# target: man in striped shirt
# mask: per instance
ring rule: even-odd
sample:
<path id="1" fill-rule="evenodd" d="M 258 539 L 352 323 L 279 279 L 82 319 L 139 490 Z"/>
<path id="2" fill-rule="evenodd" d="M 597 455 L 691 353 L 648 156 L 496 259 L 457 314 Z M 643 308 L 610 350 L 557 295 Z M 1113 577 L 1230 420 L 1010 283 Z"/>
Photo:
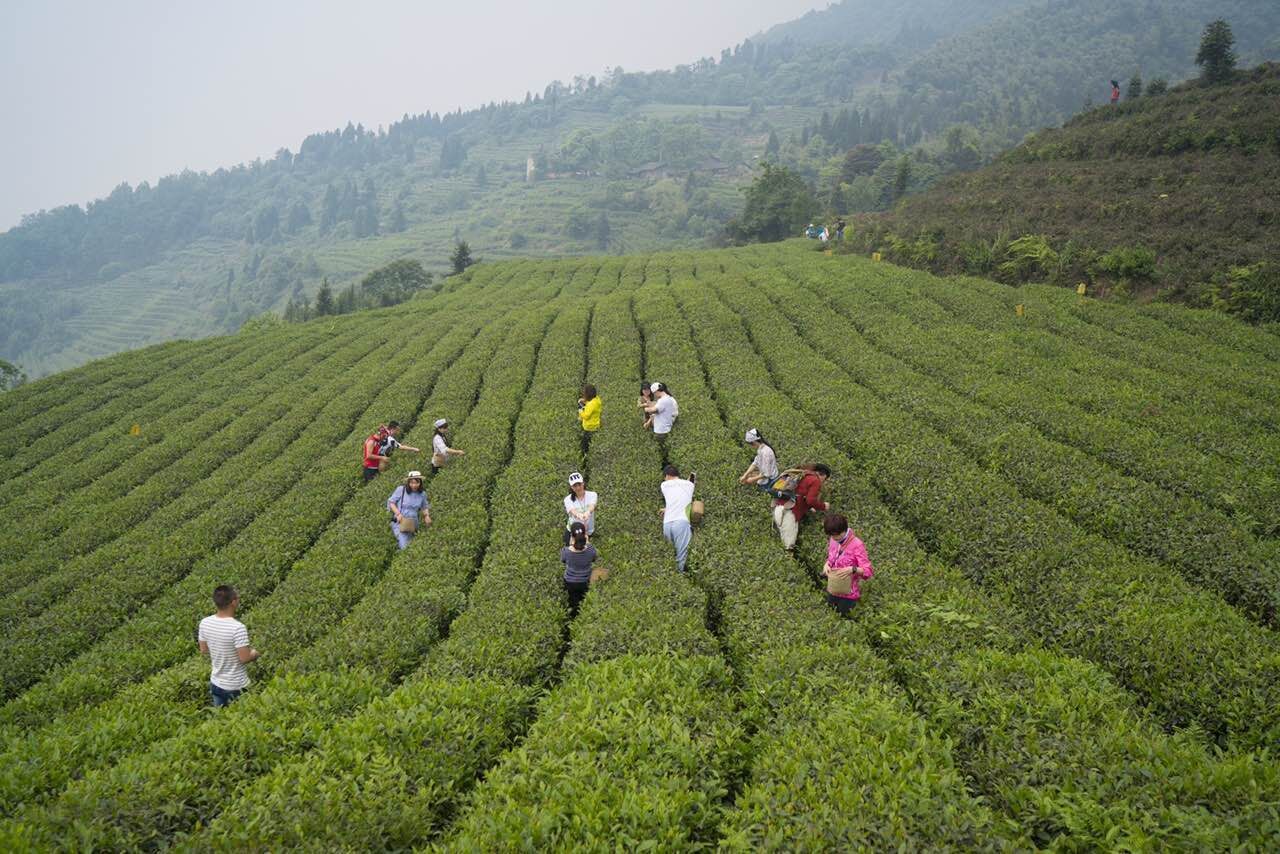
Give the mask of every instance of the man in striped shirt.
<path id="1" fill-rule="evenodd" d="M 215 708 L 226 706 L 238 698 L 249 682 L 246 664 L 260 657 L 260 653 L 250 646 L 246 627 L 234 617 L 240 601 L 236 589 L 228 585 L 221 585 L 215 589 L 213 597 L 217 612 L 199 623 L 198 638 L 200 652 L 210 657 L 212 667 L 210 685 L 212 703 Z"/>

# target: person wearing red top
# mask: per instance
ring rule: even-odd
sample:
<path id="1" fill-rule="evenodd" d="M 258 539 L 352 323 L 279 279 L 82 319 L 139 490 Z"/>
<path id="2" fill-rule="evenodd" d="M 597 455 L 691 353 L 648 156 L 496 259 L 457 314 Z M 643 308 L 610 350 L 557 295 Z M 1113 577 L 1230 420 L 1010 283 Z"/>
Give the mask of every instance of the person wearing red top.
<path id="1" fill-rule="evenodd" d="M 379 463 L 389 458 L 380 452 L 383 444 L 390 435 L 387 426 L 381 426 L 363 442 L 363 473 L 365 481 L 370 481 L 379 474 Z"/>
<path id="2" fill-rule="evenodd" d="M 820 463 L 805 467 L 809 470 L 801 478 L 796 487 L 796 497 L 792 499 L 779 499 L 775 501 L 774 513 L 773 517 L 775 526 L 787 551 L 793 551 L 798 534 L 799 524 L 810 511 L 825 512 L 828 506 L 820 497 L 821 490 L 831 473 L 830 467 Z"/>

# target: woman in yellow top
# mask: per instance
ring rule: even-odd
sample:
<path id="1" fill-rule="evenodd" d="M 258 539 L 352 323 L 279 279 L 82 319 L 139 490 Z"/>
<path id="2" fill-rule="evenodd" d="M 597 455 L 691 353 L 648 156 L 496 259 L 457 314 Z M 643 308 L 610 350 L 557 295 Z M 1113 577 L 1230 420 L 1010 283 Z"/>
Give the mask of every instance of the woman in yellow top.
<path id="1" fill-rule="evenodd" d="M 602 403 L 594 386 L 589 383 L 583 386 L 582 395 L 578 402 L 578 418 L 584 431 L 593 432 L 599 429 L 600 423 Z"/>

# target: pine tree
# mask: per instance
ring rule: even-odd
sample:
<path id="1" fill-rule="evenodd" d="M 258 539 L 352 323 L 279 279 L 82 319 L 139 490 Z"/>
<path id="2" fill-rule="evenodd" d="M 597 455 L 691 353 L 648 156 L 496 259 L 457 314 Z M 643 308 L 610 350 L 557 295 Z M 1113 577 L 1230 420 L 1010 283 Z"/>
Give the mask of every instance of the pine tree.
<path id="1" fill-rule="evenodd" d="M 1135 72 L 1128 82 L 1126 93 L 1126 100 L 1135 100 L 1141 98 L 1143 91 L 1143 81 L 1140 72 Z"/>
<path id="2" fill-rule="evenodd" d="M 474 263 L 468 243 L 464 240 L 458 240 L 450 259 L 454 275 L 461 273 Z"/>
<path id="3" fill-rule="evenodd" d="M 780 142 L 777 134 L 775 130 L 771 130 L 768 139 L 765 150 L 765 154 L 766 158 L 776 159 L 780 152 Z"/>
<path id="4" fill-rule="evenodd" d="M 1237 59 L 1234 49 L 1234 36 L 1228 22 L 1219 18 L 1206 26 L 1195 60 L 1196 64 L 1202 67 L 1202 80 L 1208 84 L 1216 84 L 1228 81 L 1233 77 Z"/>
<path id="5" fill-rule="evenodd" d="M 19 366 L 4 360 L 0 359 L 0 391 L 10 390 L 18 387 L 26 383 L 27 379 L 27 375 Z"/>
<path id="6" fill-rule="evenodd" d="M 316 295 L 315 312 L 316 316 L 326 316 L 334 314 L 335 305 L 332 290 L 327 278 L 325 278 L 320 289 Z"/>
<path id="7" fill-rule="evenodd" d="M 407 219 L 400 201 L 396 200 L 393 206 L 388 227 L 388 230 L 393 233 L 400 233 L 407 229 Z"/>
<path id="8" fill-rule="evenodd" d="M 607 213 L 602 213 L 596 224 L 596 239 L 598 247 L 602 251 L 608 249 L 611 237 L 611 225 Z"/>
<path id="9" fill-rule="evenodd" d="M 904 155 L 898 161 L 895 172 L 894 185 L 894 201 L 901 198 L 907 193 L 912 176 L 912 168 L 910 160 L 908 156 Z"/>

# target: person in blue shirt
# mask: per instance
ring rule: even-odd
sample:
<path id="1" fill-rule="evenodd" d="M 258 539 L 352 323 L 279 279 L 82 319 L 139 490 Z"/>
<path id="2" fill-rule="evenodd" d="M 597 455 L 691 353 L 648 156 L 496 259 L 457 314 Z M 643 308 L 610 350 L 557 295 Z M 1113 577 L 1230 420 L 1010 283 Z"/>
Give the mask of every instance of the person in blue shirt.
<path id="1" fill-rule="evenodd" d="M 399 549 L 406 549 L 419 528 L 431 525 L 430 506 L 424 487 L 422 474 L 418 471 L 409 471 L 404 483 L 396 488 L 387 501 L 387 508 L 392 514 L 391 530 L 396 537 Z"/>

